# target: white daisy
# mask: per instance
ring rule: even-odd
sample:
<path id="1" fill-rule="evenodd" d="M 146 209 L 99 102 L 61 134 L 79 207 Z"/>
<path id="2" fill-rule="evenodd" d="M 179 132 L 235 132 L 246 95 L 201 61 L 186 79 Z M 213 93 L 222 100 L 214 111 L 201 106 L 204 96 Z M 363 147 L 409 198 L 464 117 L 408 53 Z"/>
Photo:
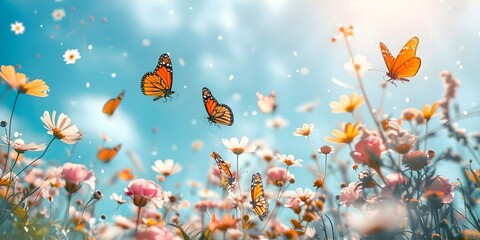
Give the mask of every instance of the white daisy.
<path id="1" fill-rule="evenodd" d="M 66 13 L 64 9 L 56 9 L 52 12 L 52 16 L 55 21 L 59 21 L 63 19 L 66 15 Z"/>
<path id="2" fill-rule="evenodd" d="M 79 130 L 75 125 L 71 124 L 71 121 L 69 117 L 63 113 L 61 113 L 56 124 L 55 121 L 56 115 L 56 111 L 53 111 L 51 118 L 49 111 L 45 111 L 41 119 L 45 126 L 44 126 L 48 131 L 47 133 L 64 142 L 68 144 L 72 144 L 76 143 L 80 138 L 81 140 L 82 135 Z"/>
<path id="3" fill-rule="evenodd" d="M 21 22 L 15 21 L 15 23 L 11 24 L 10 23 L 11 28 L 11 32 L 12 30 L 15 34 L 16 35 L 23 34 L 25 30 L 25 28 Z"/>
<path id="4" fill-rule="evenodd" d="M 76 60 L 81 59 L 80 53 L 79 53 L 77 49 L 69 49 L 67 50 L 66 50 L 63 56 L 64 60 L 65 62 L 66 60 L 66 64 L 74 64 Z"/>
<path id="5" fill-rule="evenodd" d="M 239 143 L 238 138 L 222 139 L 223 144 L 232 152 L 237 155 L 240 155 L 244 153 L 254 152 L 255 151 L 257 147 L 254 145 L 249 145 L 247 146 L 249 140 L 247 137 L 243 136 L 240 141 Z"/>
<path id="6" fill-rule="evenodd" d="M 168 159 L 164 161 L 160 160 L 155 161 L 153 166 L 151 167 L 153 171 L 154 171 L 165 176 L 170 176 L 179 172 L 183 169 L 182 168 L 180 164 L 176 163 L 171 159 Z"/>

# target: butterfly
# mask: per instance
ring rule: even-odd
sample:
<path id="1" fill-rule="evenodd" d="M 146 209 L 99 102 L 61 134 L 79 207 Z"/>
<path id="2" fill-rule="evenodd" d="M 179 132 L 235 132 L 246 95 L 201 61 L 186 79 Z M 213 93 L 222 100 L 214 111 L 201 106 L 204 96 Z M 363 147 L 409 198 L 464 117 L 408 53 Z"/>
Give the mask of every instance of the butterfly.
<path id="1" fill-rule="evenodd" d="M 102 161 L 106 163 L 108 163 L 113 160 L 113 159 L 117 154 L 120 149 L 121 149 L 122 145 L 123 144 L 119 144 L 113 148 L 100 148 L 97 154 L 97 158 Z"/>
<path id="2" fill-rule="evenodd" d="M 235 186 L 237 182 L 235 178 L 233 176 L 228 166 L 218 153 L 219 152 L 214 151 L 210 157 L 214 158 L 217 164 L 220 171 L 221 185 L 224 190 L 230 190 Z"/>
<path id="3" fill-rule="evenodd" d="M 386 46 L 380 41 L 380 48 L 386 65 L 388 70 L 387 75 L 390 79 L 386 81 L 388 81 L 395 85 L 394 81 L 397 80 L 404 82 L 409 82 L 408 77 L 412 77 L 416 75 L 421 65 L 421 59 L 415 56 L 417 48 L 419 41 L 418 37 L 414 37 L 409 40 L 401 50 L 397 56 L 397 58 L 394 58 Z"/>
<path id="4" fill-rule="evenodd" d="M 262 113 L 269 113 L 275 111 L 276 107 L 277 107 L 276 102 L 276 93 L 273 89 L 268 96 L 266 96 L 259 92 L 256 93 L 257 99 L 258 97 L 257 105 L 259 109 Z"/>
<path id="5" fill-rule="evenodd" d="M 262 222 L 269 212 L 269 205 L 265 198 L 264 193 L 264 191 L 262 181 L 260 173 L 257 172 L 257 173 L 252 176 L 251 185 L 251 197 L 252 199 L 250 203 L 253 210 L 259 217 L 259 218 Z"/>
<path id="6" fill-rule="evenodd" d="M 125 91 L 123 91 L 115 98 L 113 98 L 107 101 L 104 105 L 102 111 L 105 114 L 109 116 L 113 115 L 113 114 L 120 104 L 125 94 Z"/>
<path id="7" fill-rule="evenodd" d="M 153 72 L 148 72 L 144 74 L 141 80 L 141 90 L 144 95 L 156 97 L 152 101 L 156 101 L 162 98 L 166 99 L 171 97 L 172 94 L 175 94 L 175 92 L 171 90 L 173 81 L 173 72 L 171 60 L 168 54 L 164 52 L 159 58 L 157 66 Z"/>
<path id="8" fill-rule="evenodd" d="M 232 111 L 230 107 L 224 104 L 219 104 L 215 98 L 213 96 L 211 92 L 208 88 L 204 87 L 202 90 L 202 95 L 204 103 L 205 108 L 209 116 L 208 117 L 209 122 L 212 123 L 217 124 L 215 125 L 221 124 L 229 126 L 233 125 L 234 121 L 234 116 Z"/>

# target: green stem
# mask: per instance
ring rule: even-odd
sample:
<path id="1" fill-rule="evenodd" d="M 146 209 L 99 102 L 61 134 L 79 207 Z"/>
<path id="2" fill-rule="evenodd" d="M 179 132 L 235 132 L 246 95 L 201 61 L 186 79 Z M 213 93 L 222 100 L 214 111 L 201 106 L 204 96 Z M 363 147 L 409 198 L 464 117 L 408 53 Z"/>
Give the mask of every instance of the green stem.
<path id="1" fill-rule="evenodd" d="M 71 199 L 72 193 L 68 193 L 68 199 L 66 211 L 63 224 L 63 228 L 66 229 L 68 221 L 69 211 L 69 210 L 71 203 Z"/>
<path id="2" fill-rule="evenodd" d="M 10 143 L 11 139 L 11 131 L 12 121 L 14 113 L 14 112 L 18 98 L 20 93 L 18 91 L 14 101 L 10 117 L 8 124 L 8 139 L 7 139 Z M 6 161 L 5 162 L 4 167 L 2 170 L 2 179 L 5 174 L 5 172 L 8 161 L 10 151 L 11 147 L 10 144 L 8 144 L 7 149 Z"/>
<path id="3" fill-rule="evenodd" d="M 309 136 L 306 136 L 306 137 L 309 142 L 314 154 L 317 165 L 318 166 L 318 170 L 320 174 L 321 177 L 322 173 L 320 165 L 318 156 L 314 146 Z"/>
<path id="4" fill-rule="evenodd" d="M 18 174 L 16 174 L 14 178 L 13 179 L 13 180 L 18 176 L 26 169 L 34 163 L 39 159 L 44 156 L 44 155 L 47 151 L 49 148 L 51 144 L 55 139 L 55 137 L 53 137 L 50 141 L 42 154 L 27 165 L 22 169 L 20 170 Z"/>

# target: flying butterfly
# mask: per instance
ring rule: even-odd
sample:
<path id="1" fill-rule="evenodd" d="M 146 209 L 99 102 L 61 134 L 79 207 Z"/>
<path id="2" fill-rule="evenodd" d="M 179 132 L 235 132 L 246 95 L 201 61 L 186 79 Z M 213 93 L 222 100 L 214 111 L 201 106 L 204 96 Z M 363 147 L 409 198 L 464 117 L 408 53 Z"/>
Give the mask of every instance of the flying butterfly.
<path id="1" fill-rule="evenodd" d="M 265 198 L 264 193 L 264 191 L 262 181 L 260 173 L 257 172 L 257 173 L 252 176 L 251 185 L 251 197 L 252 199 L 250 203 L 253 210 L 259 217 L 259 218 L 262 222 L 269 212 L 269 205 Z"/>
<path id="2" fill-rule="evenodd" d="M 172 63 L 170 57 L 167 53 L 163 53 L 159 58 L 157 66 L 153 72 L 148 72 L 144 74 L 141 80 L 141 90 L 144 95 L 156 97 L 152 101 L 156 101 L 162 98 L 164 98 L 166 102 L 167 98 L 173 98 L 170 96 L 176 92 L 172 91 L 173 75 Z"/>
<path id="3" fill-rule="evenodd" d="M 393 57 L 386 45 L 380 42 L 380 46 L 381 52 L 388 70 L 387 75 L 390 79 L 386 80 L 394 84 L 395 79 L 403 82 L 409 82 L 408 77 L 412 77 L 416 75 L 421 65 L 421 59 L 415 56 L 419 41 L 418 37 L 414 37 L 410 39 L 400 51 L 396 58 Z"/>
<path id="4" fill-rule="evenodd" d="M 277 107 L 276 102 L 276 93 L 273 89 L 268 96 L 266 96 L 259 92 L 256 93 L 257 99 L 258 97 L 257 105 L 259 109 L 262 113 L 269 113 L 275 111 L 276 107 Z"/>
<path id="5" fill-rule="evenodd" d="M 114 159 L 114 158 L 120 150 L 122 146 L 122 144 L 119 144 L 113 148 L 100 148 L 97 154 L 97 158 L 105 163 L 108 163 Z"/>
<path id="6" fill-rule="evenodd" d="M 125 91 L 123 91 L 115 98 L 113 98 L 107 101 L 104 105 L 102 109 L 102 112 L 107 115 L 109 116 L 113 115 L 113 114 L 118 107 L 122 101 L 124 96 L 125 96 Z"/>
<path id="7" fill-rule="evenodd" d="M 232 111 L 230 107 L 224 104 L 219 104 L 213 96 L 211 92 L 208 88 L 204 87 L 202 90 L 202 95 L 204 103 L 205 108 L 209 116 L 208 117 L 209 122 L 217 125 L 220 124 L 224 125 L 229 126 L 233 125 L 234 121 L 234 116 Z"/>
<path id="8" fill-rule="evenodd" d="M 210 157 L 214 158 L 217 164 L 220 171 L 221 185 L 224 190 L 230 190 L 235 186 L 237 182 L 235 178 L 233 176 L 228 166 L 218 153 L 219 152 L 214 151 Z"/>

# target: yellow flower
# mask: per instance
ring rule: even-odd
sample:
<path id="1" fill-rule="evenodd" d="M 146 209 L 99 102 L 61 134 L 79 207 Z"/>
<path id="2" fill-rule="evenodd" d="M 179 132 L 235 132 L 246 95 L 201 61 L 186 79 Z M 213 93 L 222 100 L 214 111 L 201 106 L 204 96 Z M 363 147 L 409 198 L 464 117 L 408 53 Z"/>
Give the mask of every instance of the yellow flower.
<path id="1" fill-rule="evenodd" d="M 424 107 L 422 109 L 422 115 L 426 122 L 428 122 L 430 119 L 435 113 L 439 105 L 438 102 L 435 102 L 432 107 L 428 104 L 424 105 Z"/>
<path id="2" fill-rule="evenodd" d="M 296 136 L 305 136 L 305 137 L 309 136 L 312 131 L 313 131 L 314 125 L 313 123 L 308 123 L 310 124 L 302 124 L 304 125 L 300 128 L 296 128 L 296 131 L 292 133 Z"/>
<path id="3" fill-rule="evenodd" d="M 46 90 L 48 92 L 49 88 L 42 79 L 36 79 L 27 83 L 27 78 L 25 74 L 21 73 L 16 73 L 14 66 L 7 66 L 1 65 L 0 77 L 8 83 L 11 88 L 17 89 L 19 93 L 26 94 L 38 97 L 47 97 Z"/>
<path id="4" fill-rule="evenodd" d="M 359 134 L 359 131 L 357 127 L 357 124 L 347 123 L 344 128 L 344 131 L 338 130 L 339 129 L 334 129 L 331 134 L 335 137 L 326 137 L 325 140 L 329 142 L 336 143 L 351 143 L 355 137 Z"/>
<path id="5" fill-rule="evenodd" d="M 333 114 L 334 113 L 339 113 L 352 112 L 363 103 L 364 99 L 360 94 L 360 96 L 355 92 L 354 92 L 350 95 L 350 99 L 348 96 L 344 95 L 340 96 L 339 102 L 332 101 L 329 105 L 332 109 Z"/>

